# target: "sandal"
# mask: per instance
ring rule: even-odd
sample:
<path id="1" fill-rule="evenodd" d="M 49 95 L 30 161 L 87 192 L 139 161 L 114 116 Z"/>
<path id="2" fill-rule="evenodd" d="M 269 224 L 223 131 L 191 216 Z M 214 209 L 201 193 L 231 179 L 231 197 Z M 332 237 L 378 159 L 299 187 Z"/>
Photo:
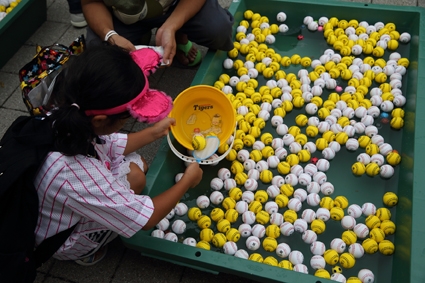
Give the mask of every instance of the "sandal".
<path id="1" fill-rule="evenodd" d="M 188 55 L 193 46 L 192 42 L 189 39 L 188 42 L 185 44 L 177 44 L 177 50 L 179 50 L 183 52 L 186 57 L 186 59 Z M 202 60 L 202 55 L 199 49 L 197 52 L 195 59 L 194 58 L 193 62 L 189 62 L 187 65 L 180 62 L 183 65 L 189 67 L 193 67 L 199 65 Z M 189 58 L 188 59 L 189 61 Z"/>
<path id="2" fill-rule="evenodd" d="M 76 260 L 75 259 L 75 263 L 76 263 L 83 266 L 91 266 L 96 264 L 102 260 L 106 255 L 107 251 L 107 246 L 105 246 L 103 247 L 93 254 L 89 256 L 82 259 Z"/>

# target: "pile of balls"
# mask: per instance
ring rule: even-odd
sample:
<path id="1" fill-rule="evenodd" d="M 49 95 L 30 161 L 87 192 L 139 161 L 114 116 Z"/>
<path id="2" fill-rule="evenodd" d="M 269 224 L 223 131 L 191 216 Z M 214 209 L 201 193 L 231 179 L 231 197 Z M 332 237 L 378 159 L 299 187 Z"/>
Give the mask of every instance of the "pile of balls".
<path id="1" fill-rule="evenodd" d="M 20 0 L 0 0 L 0 21 L 9 13 L 22 1 Z"/>
<path id="2" fill-rule="evenodd" d="M 284 242 L 280 242 L 279 238 L 299 234 L 303 242 L 310 245 L 311 256 L 309 264 L 316 276 L 342 282 L 374 282 L 373 271 L 363 268 L 356 275 L 346 279 L 343 271 L 351 269 L 364 254 L 380 253 L 391 256 L 396 249 L 388 237 L 395 233 L 396 225 L 391 219 L 391 208 L 397 204 L 398 199 L 396 193 L 388 192 L 383 195 L 383 207 L 377 207 L 371 202 L 353 204 L 343 195 L 331 197 L 338 189 L 327 179 L 326 172 L 330 169 L 331 161 L 345 145 L 347 151 L 365 150 L 357 156 L 350 170 L 357 176 L 365 174 L 371 177 L 391 178 L 401 160 L 400 154 L 379 133 L 377 122 L 390 125 L 391 129 L 398 131 L 404 126 L 404 107 L 406 99 L 401 90 L 403 78 L 410 62 L 396 51 L 400 44 L 408 44 L 411 36 L 405 32 L 400 34 L 393 23 L 383 24 L 322 17 L 317 21 L 307 15 L 301 25 L 311 31 L 322 32 L 329 47 L 318 59 L 297 55 L 283 56 L 270 47 L 276 40 L 276 33 L 285 34 L 290 29 L 285 23 L 287 16 L 282 11 L 276 15 L 277 24 L 270 24 L 268 18 L 247 9 L 236 33 L 234 46 L 223 63 L 225 71 L 213 85 L 225 93 L 234 106 L 238 121 L 236 134 L 218 148 L 218 153 L 225 153 L 233 141 L 233 147 L 226 157 L 231 163 L 230 168 L 220 168 L 210 183 L 210 193 L 198 197 L 195 208 L 179 203 L 173 211 L 159 223 L 152 235 L 177 242 L 186 229 L 186 223 L 179 218 L 170 223 L 175 214 L 185 215 L 200 228 L 199 238 L 188 237 L 183 239 L 183 243 L 205 249 L 217 248 L 230 255 L 304 273 L 311 272 L 304 260 L 305 254 Z M 318 239 L 325 232 L 328 220 L 339 221 L 344 231 L 329 243 L 324 243 Z M 285 123 L 286 115 L 295 109 L 306 111 L 296 116 L 293 124 Z M 300 65 L 298 73 L 286 73 L 285 67 Z M 276 134 L 264 132 L 267 122 L 275 129 Z M 388 62 L 382 58 L 387 50 L 391 52 Z M 259 248 L 271 254 L 266 257 L 258 252 Z M 321 95 L 330 91 L 327 100 Z M 326 266 L 332 266 L 332 274 L 327 270 Z M 181 178 L 181 173 L 176 176 L 176 182 Z M 245 241 L 244 248 L 237 245 Z M 356 57 L 362 53 L 363 59 Z M 342 87 L 339 82 L 347 85 Z"/>

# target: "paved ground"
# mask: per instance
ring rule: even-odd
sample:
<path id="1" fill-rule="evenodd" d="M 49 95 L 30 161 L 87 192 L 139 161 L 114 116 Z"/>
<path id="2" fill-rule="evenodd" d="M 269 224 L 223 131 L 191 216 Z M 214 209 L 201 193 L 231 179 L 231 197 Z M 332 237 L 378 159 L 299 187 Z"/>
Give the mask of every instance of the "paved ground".
<path id="1" fill-rule="evenodd" d="M 192 283 L 199 282 L 249 282 L 249 280 L 235 276 L 226 274 L 214 275 L 190 268 L 172 264 L 162 261 L 141 256 L 138 252 L 126 248 L 119 239 L 111 244 L 106 258 L 100 263 L 92 267 L 82 267 L 72 262 L 57 261 L 52 259 L 39 269 L 36 281 L 40 283 L 63 282 L 81 283 L 90 282 L 121 282 L 188 282 Z M 19 85 L 18 70 L 34 56 L 36 43 L 42 46 L 50 45 L 56 42 L 66 44 L 71 43 L 73 39 L 81 34 L 85 34 L 85 29 L 77 29 L 71 26 L 66 0 L 47 0 L 47 20 L 17 52 L 0 71 L 0 137 L 4 134 L 5 130 L 17 116 L 28 114 L 22 100 Z M 174 97 L 190 85 L 197 70 L 182 69 L 171 67 L 157 72 L 150 78 L 152 87 L 162 90 Z M 425 7 L 425 0 L 353 0 L 349 2 Z M 159 143 L 155 143 L 147 148 L 142 152 L 148 162 L 152 161 Z M 126 130 L 133 131 L 140 129 L 141 124 L 131 123 L 126 126 Z M 232 0 L 219 0 L 223 7 L 228 7 Z"/>

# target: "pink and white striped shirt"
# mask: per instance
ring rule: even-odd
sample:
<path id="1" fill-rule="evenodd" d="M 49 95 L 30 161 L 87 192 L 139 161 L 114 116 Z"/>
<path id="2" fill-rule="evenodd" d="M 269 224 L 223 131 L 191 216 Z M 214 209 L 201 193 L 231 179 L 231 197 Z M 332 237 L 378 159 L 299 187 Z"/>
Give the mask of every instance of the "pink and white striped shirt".
<path id="1" fill-rule="evenodd" d="M 72 234 L 56 253 L 55 258 L 69 260 L 77 259 L 88 252 L 97 247 L 98 243 L 92 241 L 85 236 L 86 234 L 103 230 L 111 230 L 124 237 L 131 237 L 145 225 L 151 216 L 154 209 L 152 201 L 148 196 L 135 194 L 129 187 L 128 182 L 123 182 L 118 178 L 120 167 L 124 158 L 123 154 L 127 141 L 127 134 L 113 134 L 112 135 L 99 137 L 106 143 L 94 145 L 99 159 L 81 155 L 73 156 L 66 156 L 58 152 L 50 152 L 40 169 L 34 182 L 39 198 L 39 214 L 38 223 L 35 231 L 36 235 L 36 245 L 40 244 L 43 240 L 71 227 L 77 224 Z"/>

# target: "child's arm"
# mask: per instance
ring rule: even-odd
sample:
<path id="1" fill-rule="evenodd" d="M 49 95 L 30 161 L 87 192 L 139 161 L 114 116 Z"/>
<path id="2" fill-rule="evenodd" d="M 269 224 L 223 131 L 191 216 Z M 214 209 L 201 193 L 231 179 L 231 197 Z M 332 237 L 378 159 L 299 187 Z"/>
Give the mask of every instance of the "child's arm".
<path id="1" fill-rule="evenodd" d="M 172 210 L 188 189 L 195 187 L 201 181 L 203 172 L 198 163 L 191 163 L 186 169 L 180 181 L 170 188 L 164 192 L 159 195 L 152 198 L 154 206 L 154 211 L 152 215 L 146 224 L 142 229 L 144 230 L 148 230 L 154 227 L 161 220 Z"/>
<path id="2" fill-rule="evenodd" d="M 124 151 L 123 155 L 126 155 L 137 150 L 150 143 L 158 139 L 163 137 L 168 134 L 170 126 L 175 124 L 175 119 L 167 117 L 150 127 L 135 133 L 128 134 L 128 138 L 126 147 Z"/>

